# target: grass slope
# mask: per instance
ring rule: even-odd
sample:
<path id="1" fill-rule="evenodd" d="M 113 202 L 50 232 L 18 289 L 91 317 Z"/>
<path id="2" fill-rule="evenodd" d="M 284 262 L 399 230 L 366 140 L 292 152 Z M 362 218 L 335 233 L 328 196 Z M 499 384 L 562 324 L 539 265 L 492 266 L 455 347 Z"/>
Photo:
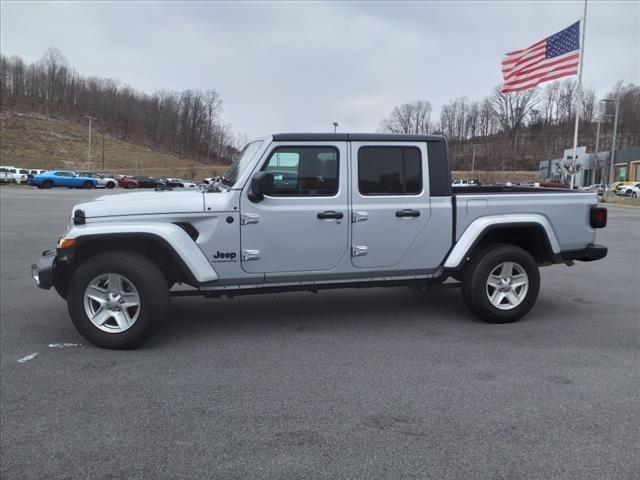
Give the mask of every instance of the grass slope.
<path id="1" fill-rule="evenodd" d="M 3 112 L 0 115 L 0 164 L 29 168 L 81 170 L 86 169 L 88 134 L 88 127 L 66 120 L 33 113 Z M 222 173 L 226 167 L 221 167 L 201 164 L 186 158 L 154 151 L 147 147 L 134 143 L 120 140 L 105 134 L 103 151 L 103 135 L 94 129 L 92 137 L 92 157 L 91 170 L 127 174 L 134 174 L 137 159 L 139 173 L 154 176 L 167 176 L 204 178 Z"/>

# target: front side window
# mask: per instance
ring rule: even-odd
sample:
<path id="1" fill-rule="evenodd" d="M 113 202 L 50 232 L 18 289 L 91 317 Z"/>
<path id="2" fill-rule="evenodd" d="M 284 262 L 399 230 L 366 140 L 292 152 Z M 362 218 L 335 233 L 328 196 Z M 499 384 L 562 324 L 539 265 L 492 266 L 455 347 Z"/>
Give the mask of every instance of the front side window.
<path id="1" fill-rule="evenodd" d="M 421 151 L 415 147 L 361 147 L 358 152 L 358 184 L 359 192 L 363 195 L 418 195 L 422 190 Z"/>
<path id="2" fill-rule="evenodd" d="M 247 144 L 234 160 L 232 163 L 223 175 L 223 178 L 229 186 L 235 184 L 242 172 L 250 165 L 252 160 L 262 145 L 263 141 L 256 141 Z"/>
<path id="3" fill-rule="evenodd" d="M 308 147 L 279 147 L 272 152 L 262 171 L 273 172 L 275 188 L 274 196 L 332 196 L 338 193 L 338 165 L 339 155 L 337 149 L 330 147 Z"/>

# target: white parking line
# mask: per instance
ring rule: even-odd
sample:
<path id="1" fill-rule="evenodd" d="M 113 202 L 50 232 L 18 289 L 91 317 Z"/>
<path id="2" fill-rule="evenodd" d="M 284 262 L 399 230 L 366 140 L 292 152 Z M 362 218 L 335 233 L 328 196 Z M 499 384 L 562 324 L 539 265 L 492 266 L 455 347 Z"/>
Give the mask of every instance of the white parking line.
<path id="1" fill-rule="evenodd" d="M 52 348 L 56 348 L 75 347 L 80 346 L 83 344 L 75 343 L 52 343 L 47 345 L 49 346 L 48 347 Z"/>
<path id="2" fill-rule="evenodd" d="M 29 361 L 35 358 L 38 354 L 38 352 L 36 352 L 31 354 L 17 360 L 20 363 L 24 363 Z"/>

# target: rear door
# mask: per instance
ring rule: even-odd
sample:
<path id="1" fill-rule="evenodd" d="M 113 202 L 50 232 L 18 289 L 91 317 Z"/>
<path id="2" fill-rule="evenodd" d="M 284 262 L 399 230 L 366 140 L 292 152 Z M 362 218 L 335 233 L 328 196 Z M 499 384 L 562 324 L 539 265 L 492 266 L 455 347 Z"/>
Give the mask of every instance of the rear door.
<path id="1" fill-rule="evenodd" d="M 425 142 L 353 142 L 351 147 L 352 157 L 352 253 L 352 264 L 358 268 L 388 268 L 397 265 L 429 222 L 430 214 L 429 189 L 426 164 L 427 153 Z"/>
<path id="2" fill-rule="evenodd" d="M 242 268 L 249 273 L 277 274 L 284 272 L 321 272 L 333 269 L 348 252 L 349 244 L 349 202 L 347 166 L 347 142 L 319 142 L 312 144 L 297 145 L 293 143 L 279 142 L 272 145 L 261 161 L 258 170 L 273 172 L 276 191 L 259 202 L 253 202 L 248 199 L 246 188 L 241 197 L 241 232 Z"/>

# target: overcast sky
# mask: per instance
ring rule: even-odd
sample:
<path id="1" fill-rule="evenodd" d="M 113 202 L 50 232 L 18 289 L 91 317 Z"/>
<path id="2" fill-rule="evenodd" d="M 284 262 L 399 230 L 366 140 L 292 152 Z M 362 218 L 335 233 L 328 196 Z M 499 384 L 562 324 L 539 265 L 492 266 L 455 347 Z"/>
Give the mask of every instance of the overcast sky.
<path id="1" fill-rule="evenodd" d="M 572 24 L 582 16 L 583 2 L 554 1 L 385 3 L 381 2 L 292 3 L 153 2 L 1 2 L 0 49 L 4 55 L 18 55 L 27 61 L 36 61 L 49 46 L 58 47 L 78 73 L 115 78 L 148 94 L 161 89 L 216 89 L 224 101 L 223 122 L 231 124 L 234 131 L 251 137 L 279 131 L 331 131 L 333 120 L 340 123 L 339 131 L 375 131 L 394 105 L 418 99 L 431 100 L 436 118 L 441 105 L 460 95 L 479 100 L 501 81 L 499 63 L 505 52 L 524 47 Z M 602 96 L 619 80 L 640 84 L 640 1 L 597 1 L 590 0 L 587 20 L 584 83 Z"/>

